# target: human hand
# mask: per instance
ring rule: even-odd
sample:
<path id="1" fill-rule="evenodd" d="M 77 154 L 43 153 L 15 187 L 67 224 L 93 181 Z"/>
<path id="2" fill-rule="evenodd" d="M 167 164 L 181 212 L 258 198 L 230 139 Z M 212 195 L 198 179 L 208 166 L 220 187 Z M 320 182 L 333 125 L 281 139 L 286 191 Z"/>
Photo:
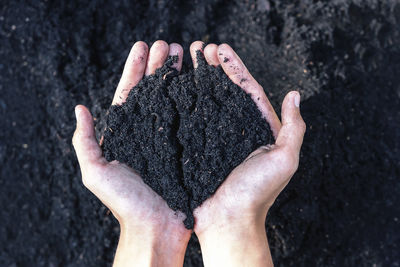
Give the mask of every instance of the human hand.
<path id="1" fill-rule="evenodd" d="M 171 210 L 163 199 L 147 185 L 143 181 L 141 177 L 132 169 L 116 161 L 107 162 L 102 155 L 102 151 L 95 137 L 93 121 L 91 114 L 86 107 L 79 105 L 75 108 L 77 123 L 77 127 L 73 139 L 73 144 L 76 151 L 82 174 L 82 179 L 85 186 L 94 194 L 109 208 L 120 223 L 121 231 L 120 239 L 115 257 L 114 266 L 182 266 L 186 248 L 192 231 L 186 229 L 183 223 L 184 217 L 182 213 Z M 155 41 L 149 52 L 146 43 L 138 42 L 133 46 L 127 59 L 122 76 L 115 93 L 112 104 L 122 104 L 126 99 L 130 90 L 146 75 L 154 74 L 156 69 L 162 66 L 169 55 L 178 55 L 179 59 L 173 66 L 179 71 L 182 66 L 183 49 L 179 44 L 168 44 L 163 41 Z"/>
<path id="2" fill-rule="evenodd" d="M 259 266 L 272 265 L 272 261 L 265 232 L 265 219 L 268 211 L 279 194 L 288 183 L 290 179 L 297 169 L 299 160 L 299 154 L 306 127 L 299 110 L 300 96 L 297 92 L 291 92 L 286 95 L 282 105 L 282 125 L 279 120 L 263 89 L 250 74 L 240 59 L 230 46 L 225 44 L 218 46 L 214 44 L 210 44 L 205 47 L 203 52 L 208 64 L 216 66 L 221 65 L 224 71 L 234 83 L 241 87 L 245 92 L 249 93 L 270 126 L 276 140 L 274 145 L 261 147 L 249 155 L 245 161 L 234 169 L 218 189 L 215 194 L 194 211 L 195 223 L 194 230 L 199 239 L 203 253 L 203 258 L 205 265 L 226 266 Z M 196 50 L 202 50 L 203 42 L 197 41 L 192 44 L 190 48 L 194 67 L 197 67 L 196 56 Z"/>

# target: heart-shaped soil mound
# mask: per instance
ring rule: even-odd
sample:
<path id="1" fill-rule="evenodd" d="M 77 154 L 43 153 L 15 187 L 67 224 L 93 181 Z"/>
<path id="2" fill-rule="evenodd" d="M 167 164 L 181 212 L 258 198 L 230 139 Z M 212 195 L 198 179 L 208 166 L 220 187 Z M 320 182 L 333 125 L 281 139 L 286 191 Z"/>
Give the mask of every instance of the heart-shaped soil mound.
<path id="1" fill-rule="evenodd" d="M 243 161 L 249 154 L 260 146 L 273 143 L 274 141 L 270 128 L 250 96 L 230 80 L 221 68 L 207 65 L 203 57 L 198 53 L 199 65 L 197 69 L 178 75 L 176 71 L 170 67 L 175 59 L 171 58 L 153 75 L 144 77 L 142 81 L 130 91 L 128 98 L 124 104 L 111 106 L 107 119 L 107 123 L 102 147 L 107 161 L 116 160 L 133 168 L 153 190 L 163 197 L 173 210 L 180 210 L 186 214 L 185 226 L 190 229 L 194 226 L 193 210 L 214 193 L 233 169 Z"/>

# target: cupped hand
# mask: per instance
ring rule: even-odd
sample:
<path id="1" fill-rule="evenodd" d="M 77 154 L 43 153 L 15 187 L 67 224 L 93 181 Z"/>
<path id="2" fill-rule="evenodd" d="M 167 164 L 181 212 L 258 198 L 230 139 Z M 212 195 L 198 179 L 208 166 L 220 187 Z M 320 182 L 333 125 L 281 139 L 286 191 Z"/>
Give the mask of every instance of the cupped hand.
<path id="1" fill-rule="evenodd" d="M 282 124 L 280 121 L 262 88 L 251 75 L 241 60 L 229 45 L 225 44 L 219 45 L 209 44 L 202 50 L 203 42 L 197 41 L 192 44 L 190 48 L 194 67 L 197 67 L 196 51 L 201 49 L 208 64 L 215 66 L 220 65 L 233 82 L 239 86 L 252 97 L 262 115 L 270 126 L 276 141 L 275 144 L 261 147 L 252 153 L 238 166 L 234 169 L 218 189 L 215 194 L 194 211 L 195 223 L 194 231 L 198 235 L 203 251 L 204 262 L 215 265 L 228 263 L 219 247 L 224 246 L 228 248 L 228 243 L 242 243 L 235 246 L 244 252 L 248 249 L 254 251 L 254 247 L 250 245 L 246 247 L 246 238 L 254 245 L 258 242 L 260 247 L 268 248 L 265 231 L 265 219 L 269 209 L 297 169 L 299 160 L 299 155 L 306 127 L 299 110 L 300 98 L 299 93 L 294 91 L 287 94 L 282 105 Z M 234 262 L 236 256 L 241 255 L 234 249 L 226 249 L 227 257 Z M 256 262 L 251 263 L 251 251 L 248 252 L 246 261 L 249 266 L 258 266 Z M 272 264 L 270 255 L 264 255 L 264 265 Z M 216 263 L 211 255 L 215 254 L 220 262 Z M 236 263 L 240 265 L 240 259 L 236 259 Z"/>
<path id="2" fill-rule="evenodd" d="M 93 121 L 91 114 L 86 107 L 79 105 L 75 108 L 77 127 L 73 139 L 73 143 L 80 166 L 84 185 L 104 203 L 112 212 L 119 222 L 121 227 L 121 234 L 114 265 L 144 266 L 148 265 L 173 266 L 182 265 L 184 254 L 191 232 L 185 228 L 183 223 L 184 217 L 182 213 L 171 210 L 165 201 L 147 185 L 143 181 L 141 177 L 132 169 L 116 161 L 107 162 L 103 156 L 102 151 L 95 137 Z M 179 71 L 182 65 L 183 50 L 179 44 L 168 44 L 163 41 L 156 41 L 148 52 L 148 46 L 143 42 L 136 42 L 130 52 L 125 65 L 122 76 L 115 93 L 112 104 L 119 105 L 126 101 L 129 91 L 146 75 L 154 74 L 156 69 L 162 66 L 169 55 L 173 56 L 178 55 L 179 59 L 173 66 Z M 151 259 L 151 253 L 157 253 L 157 259 Z"/>
<path id="3" fill-rule="evenodd" d="M 209 65 L 220 65 L 233 82 L 250 94 L 273 131 L 276 141 L 274 145 L 260 148 L 254 152 L 230 174 L 214 195 L 195 210 L 195 231 L 199 238 L 203 252 L 205 264 L 211 263 L 226 264 L 228 259 L 240 266 L 238 249 L 242 252 L 246 252 L 246 246 L 254 254 L 254 245 L 261 247 L 268 247 L 265 235 L 264 221 L 269 208 L 280 192 L 286 185 L 297 168 L 300 148 L 305 129 L 305 125 L 299 111 L 300 96 L 294 91 L 287 95 L 282 106 L 282 125 L 260 85 L 255 81 L 234 51 L 227 45 L 208 44 L 203 51 Z M 92 117 L 86 107 L 76 106 L 77 128 L 73 138 L 73 142 L 81 168 L 83 182 L 113 213 L 121 225 L 121 235 L 114 264 L 120 266 L 133 264 L 139 266 L 149 265 L 174 266 L 182 265 L 184 254 L 191 232 L 184 227 L 182 214 L 171 210 L 163 199 L 147 186 L 136 172 L 127 166 L 116 161 L 108 162 L 103 158 L 101 150 L 95 137 Z M 169 45 L 162 41 L 156 41 L 149 51 L 145 43 L 137 42 L 133 47 L 127 59 L 123 73 L 115 94 L 112 104 L 123 104 L 130 90 L 146 75 L 154 73 L 157 68 L 161 67 L 169 55 L 178 55 L 179 61 L 173 66 L 180 71 L 182 62 L 183 50 L 177 43 Z M 196 50 L 202 50 L 203 42 L 194 42 L 191 47 L 191 54 L 196 68 Z M 242 253 L 249 266 L 256 266 L 249 257 L 249 253 Z M 225 253 L 218 249 L 222 242 L 226 246 Z M 259 252 L 258 259 L 265 260 L 265 255 Z"/>

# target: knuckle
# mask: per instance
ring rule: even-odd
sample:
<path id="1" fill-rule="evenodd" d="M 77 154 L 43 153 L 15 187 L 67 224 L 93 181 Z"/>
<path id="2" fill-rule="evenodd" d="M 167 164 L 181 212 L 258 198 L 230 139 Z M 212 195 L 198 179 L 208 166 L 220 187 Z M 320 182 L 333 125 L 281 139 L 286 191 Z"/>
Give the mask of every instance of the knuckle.
<path id="1" fill-rule="evenodd" d="M 131 64 L 135 65 L 139 65 L 144 62 L 147 57 L 148 49 L 148 47 L 146 43 L 142 41 L 138 41 L 140 42 L 135 43 L 131 51 L 133 54 L 133 56 Z"/>
<path id="2" fill-rule="evenodd" d="M 301 130 L 303 134 L 304 134 L 306 130 L 306 126 L 307 126 L 303 119 L 302 118 L 299 122 L 299 127 Z"/>
<path id="3" fill-rule="evenodd" d="M 93 190 L 99 187 L 99 182 L 101 177 L 103 177 L 107 172 L 107 168 L 105 163 L 101 162 L 93 161 L 89 159 L 86 159 L 82 162 L 80 162 L 80 165 L 82 177 L 82 182 L 84 186 L 88 189 L 93 192 Z"/>
<path id="4" fill-rule="evenodd" d="M 306 125 L 302 118 L 300 118 L 292 122 L 288 123 L 293 129 L 294 130 L 298 131 L 299 132 L 305 132 L 306 126 Z"/>
<path id="5" fill-rule="evenodd" d="M 297 160 L 295 161 L 294 161 L 289 165 L 288 174 L 291 176 L 293 176 L 297 170 L 298 169 L 299 161 Z"/>
<path id="6" fill-rule="evenodd" d="M 282 168 L 283 173 L 287 176 L 292 176 L 297 170 L 299 163 L 299 157 L 296 153 L 290 152 L 292 151 L 283 150 L 282 152 L 281 150 L 280 164 Z"/>
<path id="7" fill-rule="evenodd" d="M 299 162 L 298 156 L 297 155 L 293 155 L 291 154 L 287 163 L 288 173 L 286 173 L 290 176 L 292 176 L 297 170 Z"/>

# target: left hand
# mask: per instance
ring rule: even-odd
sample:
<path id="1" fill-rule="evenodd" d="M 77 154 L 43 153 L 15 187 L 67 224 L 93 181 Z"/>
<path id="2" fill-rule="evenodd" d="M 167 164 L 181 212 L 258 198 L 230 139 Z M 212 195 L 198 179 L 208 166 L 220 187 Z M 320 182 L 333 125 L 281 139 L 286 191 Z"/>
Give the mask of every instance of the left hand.
<path id="1" fill-rule="evenodd" d="M 267 146 L 262 146 L 249 155 L 244 161 L 231 172 L 215 193 L 194 210 L 195 224 L 194 231 L 198 237 L 202 249 L 205 266 L 273 266 L 272 259 L 269 251 L 265 228 L 265 220 L 269 209 L 279 194 L 289 182 L 298 167 L 300 151 L 306 127 L 300 113 L 300 96 L 298 92 L 291 92 L 287 94 L 282 104 L 282 124 L 259 83 L 253 78 L 239 57 L 228 44 L 219 45 L 209 44 L 203 49 L 203 42 L 197 41 L 192 44 L 191 49 L 192 60 L 195 68 L 197 67 L 196 51 L 201 49 L 208 64 L 216 66 L 221 66 L 225 73 L 232 81 L 250 95 L 265 119 L 265 123 L 269 124 L 276 140 L 275 144 Z"/>

